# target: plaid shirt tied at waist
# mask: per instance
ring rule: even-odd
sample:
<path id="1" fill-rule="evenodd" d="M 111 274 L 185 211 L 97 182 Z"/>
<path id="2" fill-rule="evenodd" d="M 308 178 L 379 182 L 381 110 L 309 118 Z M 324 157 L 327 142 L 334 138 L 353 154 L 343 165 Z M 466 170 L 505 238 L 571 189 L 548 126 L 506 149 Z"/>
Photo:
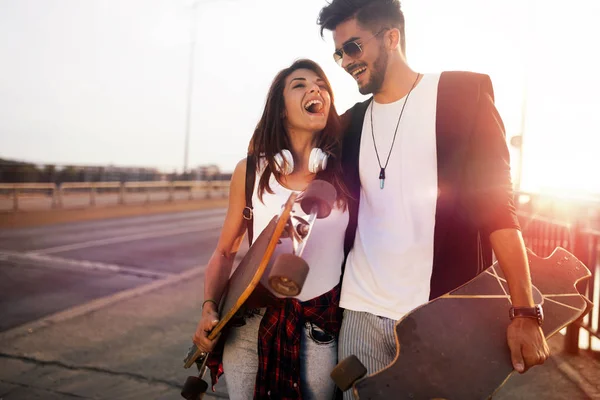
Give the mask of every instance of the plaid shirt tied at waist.
<path id="1" fill-rule="evenodd" d="M 303 302 L 290 298 L 276 299 L 274 304 L 267 307 L 265 314 L 261 321 L 258 336 L 258 369 L 255 384 L 254 399 L 302 399 L 300 376 L 300 342 L 305 322 L 311 322 L 337 339 L 342 321 L 342 311 L 339 306 L 341 288 L 339 283 L 329 291 L 313 299 Z M 220 340 L 215 349 L 210 353 L 207 365 L 210 371 L 213 389 L 223 372 L 222 361 L 222 351 L 225 340 Z"/>
<path id="2" fill-rule="evenodd" d="M 328 292 L 305 302 L 301 302 L 293 298 L 277 299 L 276 305 L 268 307 L 260 325 L 258 346 L 259 364 L 255 385 L 254 399 L 302 399 L 300 376 L 300 343 L 305 321 L 311 322 L 328 333 L 338 337 L 342 319 L 342 312 L 339 307 L 340 291 L 339 284 Z"/>

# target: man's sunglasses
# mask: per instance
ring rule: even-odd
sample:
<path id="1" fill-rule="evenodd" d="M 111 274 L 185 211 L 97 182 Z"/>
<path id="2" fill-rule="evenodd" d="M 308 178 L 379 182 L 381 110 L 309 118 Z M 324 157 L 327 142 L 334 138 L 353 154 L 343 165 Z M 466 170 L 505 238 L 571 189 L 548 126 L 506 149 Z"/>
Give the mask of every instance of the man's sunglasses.
<path id="1" fill-rule="evenodd" d="M 344 54 L 345 54 L 354 59 L 359 58 L 362 54 L 363 51 L 361 46 L 362 46 L 383 32 L 384 32 L 385 28 L 371 37 L 359 43 L 357 42 L 361 39 L 344 43 L 340 49 L 334 50 L 333 57 L 336 63 L 341 66 Z"/>

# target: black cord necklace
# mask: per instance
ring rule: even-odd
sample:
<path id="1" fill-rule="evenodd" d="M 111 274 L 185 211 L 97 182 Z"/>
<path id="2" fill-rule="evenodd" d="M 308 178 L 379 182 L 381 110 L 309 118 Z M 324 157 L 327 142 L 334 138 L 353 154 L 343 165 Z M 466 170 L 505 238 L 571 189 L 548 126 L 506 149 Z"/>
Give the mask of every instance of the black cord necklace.
<path id="1" fill-rule="evenodd" d="M 403 113 L 405 107 L 409 97 L 417 82 L 420 76 L 419 72 L 410 90 L 407 95 L 402 107 L 395 130 L 392 143 L 384 166 L 381 165 L 380 159 L 375 141 L 373 125 L 373 120 L 372 115 L 374 100 L 371 103 L 370 116 L 371 130 L 373 141 L 374 148 L 376 153 L 378 163 L 380 167 L 380 172 L 379 176 L 380 184 L 380 189 L 384 188 L 385 175 L 385 171 L 387 167 L 391 154 L 395 141 L 400 121 L 402 117 Z"/>

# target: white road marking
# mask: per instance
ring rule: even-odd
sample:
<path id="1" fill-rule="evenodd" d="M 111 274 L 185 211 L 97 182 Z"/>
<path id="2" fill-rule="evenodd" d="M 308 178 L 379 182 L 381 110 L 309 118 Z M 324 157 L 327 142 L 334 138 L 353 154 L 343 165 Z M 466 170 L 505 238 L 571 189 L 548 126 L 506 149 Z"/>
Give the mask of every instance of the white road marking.
<path id="1" fill-rule="evenodd" d="M 25 254 L 11 251 L 1 250 L 0 256 L 5 260 L 17 263 L 34 263 L 37 267 L 61 269 L 92 270 L 99 271 L 106 271 L 121 274 L 157 279 L 165 278 L 174 274 L 148 270 L 139 268 L 106 263 L 81 260 L 66 259 L 60 257 L 37 254 Z"/>
<path id="2" fill-rule="evenodd" d="M 25 336 L 49 326 L 100 310 L 126 300 L 143 295 L 174 284 L 194 278 L 204 273 L 206 266 L 202 265 L 190 269 L 183 272 L 172 275 L 164 279 L 158 280 L 133 288 L 125 290 L 79 305 L 70 308 L 42 318 L 35 321 L 32 321 L 0 333 L 0 343 L 4 343 L 17 337 Z"/>
<path id="3" fill-rule="evenodd" d="M 220 225 L 216 225 L 206 226 L 207 222 L 222 222 L 222 218 L 221 217 L 202 221 L 202 227 L 198 226 L 187 227 L 167 230 L 163 230 L 152 232 L 146 232 L 104 239 L 95 240 L 71 244 L 35 250 L 26 252 L 26 254 L 48 254 L 57 253 L 86 248 L 133 241 L 145 239 L 163 237 L 195 232 L 204 232 L 220 228 Z"/>

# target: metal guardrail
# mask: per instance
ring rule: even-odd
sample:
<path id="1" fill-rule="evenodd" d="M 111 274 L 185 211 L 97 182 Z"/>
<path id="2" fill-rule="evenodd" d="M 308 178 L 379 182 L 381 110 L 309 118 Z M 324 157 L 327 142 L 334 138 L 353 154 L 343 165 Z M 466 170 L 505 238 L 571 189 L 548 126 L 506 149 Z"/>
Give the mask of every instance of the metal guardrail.
<path id="1" fill-rule="evenodd" d="M 591 270 L 592 278 L 580 285 L 579 290 L 587 295 L 590 300 L 594 301 L 600 288 L 597 281 L 597 277 L 600 272 L 600 199 L 580 199 L 554 198 L 546 196 L 524 194 L 530 199 L 526 202 L 516 202 L 518 208 L 517 212 L 526 246 L 540 256 L 545 257 L 551 254 L 556 247 L 562 247 L 571 252 Z M 595 302 L 593 309 L 584 319 L 569 326 L 566 333 L 565 342 L 565 350 L 571 353 L 577 353 L 580 348 L 580 329 L 587 331 L 587 348 L 592 350 L 592 342 L 594 337 L 600 340 L 600 305 Z"/>
<path id="2" fill-rule="evenodd" d="M 117 204 L 127 204 L 127 194 L 131 192 L 146 193 L 146 203 L 150 203 L 150 194 L 163 191 L 168 193 L 167 202 L 175 201 L 174 193 L 178 190 L 186 190 L 188 194 L 188 200 L 192 200 L 195 191 L 204 191 L 205 198 L 210 198 L 220 194 L 222 198 L 226 197 L 230 182 L 226 181 L 176 181 L 172 182 L 162 181 L 149 181 L 147 182 L 66 182 L 61 184 L 47 183 L 0 183 L 0 192 L 8 193 L 13 201 L 12 211 L 18 211 L 20 207 L 20 200 L 26 194 L 44 194 L 52 197 L 52 208 L 63 208 L 63 196 L 76 192 L 84 192 L 89 193 L 89 206 L 96 206 L 99 191 L 118 193 Z"/>

